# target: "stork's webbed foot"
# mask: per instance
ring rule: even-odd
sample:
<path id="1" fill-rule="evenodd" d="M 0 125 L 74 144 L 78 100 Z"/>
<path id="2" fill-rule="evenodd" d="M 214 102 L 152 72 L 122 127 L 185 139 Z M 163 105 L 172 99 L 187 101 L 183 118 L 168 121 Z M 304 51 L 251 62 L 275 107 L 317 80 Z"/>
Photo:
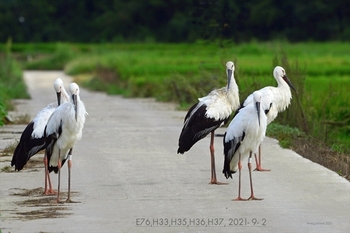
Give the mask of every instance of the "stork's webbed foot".
<path id="1" fill-rule="evenodd" d="M 251 196 L 247 199 L 248 201 L 253 200 L 264 200 L 261 198 L 257 198 L 253 195 Z"/>
<path id="2" fill-rule="evenodd" d="M 239 196 L 236 198 L 231 200 L 234 201 L 247 201 L 247 199 L 243 199 L 243 198 Z"/>
<path id="3" fill-rule="evenodd" d="M 228 182 L 220 182 L 215 179 L 212 179 L 209 183 L 209 184 L 224 185 L 228 185 Z"/>
<path id="4" fill-rule="evenodd" d="M 43 195 L 56 195 L 57 193 L 57 191 L 55 191 L 52 189 L 48 189 L 44 191 Z"/>
<path id="5" fill-rule="evenodd" d="M 260 166 L 261 165 L 256 165 L 258 166 L 253 170 L 256 171 L 263 171 L 261 172 L 266 171 L 271 171 L 271 169 L 265 169 Z"/>

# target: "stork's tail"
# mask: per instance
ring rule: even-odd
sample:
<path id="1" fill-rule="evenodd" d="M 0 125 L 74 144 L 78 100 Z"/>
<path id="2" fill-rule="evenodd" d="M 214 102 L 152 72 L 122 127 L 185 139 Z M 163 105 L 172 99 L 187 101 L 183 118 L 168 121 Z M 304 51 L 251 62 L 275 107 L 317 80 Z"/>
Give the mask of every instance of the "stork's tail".
<path id="1" fill-rule="evenodd" d="M 19 170 L 18 171 L 22 170 L 25 165 L 29 159 L 40 151 L 44 149 L 45 149 L 45 142 L 44 138 L 32 138 L 31 135 L 32 131 L 33 133 L 33 129 L 34 123 L 32 122 L 27 125 L 27 126 L 24 131 L 23 131 L 19 142 L 15 149 L 12 159 L 11 164 L 11 166 L 15 166 L 15 170 Z"/>
<path id="2" fill-rule="evenodd" d="M 178 144 L 178 148 L 177 153 L 183 154 L 191 149 L 191 148 L 199 139 L 194 137 L 193 133 L 189 130 L 186 130 L 182 132 L 179 138 Z"/>
<path id="3" fill-rule="evenodd" d="M 19 170 L 18 171 L 22 170 L 27 161 L 27 156 L 20 156 L 22 155 L 26 154 L 25 153 L 22 143 L 19 143 L 16 148 L 13 155 L 11 163 L 11 166 L 15 166 L 15 170 Z"/>
<path id="4" fill-rule="evenodd" d="M 58 166 L 50 166 L 49 165 L 48 170 L 50 174 L 53 170 L 57 175 L 59 168 L 58 170 Z M 64 159 L 63 161 L 62 159 L 61 168 L 62 168 L 65 163 L 65 161 L 68 159 Z"/>
<path id="5" fill-rule="evenodd" d="M 236 172 L 231 171 L 230 168 L 230 162 L 227 162 L 225 157 L 224 167 L 222 172 L 226 178 L 226 179 L 231 178 L 232 178 L 232 174 Z"/>
<path id="6" fill-rule="evenodd" d="M 183 148 L 179 147 L 177 151 L 177 154 L 181 153 L 179 154 L 184 154 L 186 152 Z"/>
<path id="7" fill-rule="evenodd" d="M 229 155 L 228 154 L 227 155 L 228 151 L 224 150 L 224 157 L 225 157 L 224 161 L 224 165 L 222 173 L 223 173 L 226 178 L 226 179 L 231 178 L 232 178 L 232 174 L 233 174 L 237 171 L 232 171 L 230 167 L 231 159 Z"/>

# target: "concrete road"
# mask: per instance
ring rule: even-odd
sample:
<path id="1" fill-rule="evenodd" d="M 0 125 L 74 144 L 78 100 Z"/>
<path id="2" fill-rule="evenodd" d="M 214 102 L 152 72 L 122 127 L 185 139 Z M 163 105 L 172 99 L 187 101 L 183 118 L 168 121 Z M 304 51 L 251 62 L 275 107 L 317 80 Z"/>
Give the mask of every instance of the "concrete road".
<path id="1" fill-rule="evenodd" d="M 73 199 L 79 203 L 66 204 L 54 204 L 55 196 L 41 196 L 44 173 L 42 162 L 42 153 L 32 158 L 34 165 L 19 172 L 0 172 L 1 232 L 181 232 L 318 232 L 350 232 L 350 183 L 335 173 L 302 157 L 291 150 L 281 149 L 275 139 L 266 138 L 263 144 L 263 166 L 272 169 L 271 172 L 252 172 L 256 196 L 265 199 L 261 201 L 234 202 L 230 200 L 237 196 L 237 175 L 228 181 L 228 185 L 209 185 L 210 171 L 209 137 L 200 141 L 185 155 L 176 154 L 177 142 L 185 112 L 175 110 L 175 106 L 170 104 L 157 103 L 150 99 L 131 99 L 91 92 L 81 89 L 81 97 L 89 113 L 85 126 L 82 140 L 76 145 L 73 155 L 72 182 Z M 17 101 L 17 111 L 12 114 L 29 114 L 33 118 L 39 110 L 56 99 L 52 84 L 54 79 L 58 77 L 63 78 L 67 87 L 71 79 L 60 72 L 32 72 L 25 72 L 25 77 L 32 99 Z M 25 126 L 6 126 L 1 128 L 1 149 L 18 139 Z M 225 181 L 222 171 L 223 157 L 222 137 L 215 140 L 217 173 L 220 181 Z M 243 166 L 243 184 L 242 197 L 247 198 L 250 193 L 247 167 Z M 61 191 L 64 199 L 67 189 L 67 166 L 62 169 Z M 1 157 L 1 168 L 8 166 L 11 157 Z M 52 174 L 53 185 L 57 188 L 57 174 Z M 221 128 L 217 133 L 224 133 L 225 129 Z"/>

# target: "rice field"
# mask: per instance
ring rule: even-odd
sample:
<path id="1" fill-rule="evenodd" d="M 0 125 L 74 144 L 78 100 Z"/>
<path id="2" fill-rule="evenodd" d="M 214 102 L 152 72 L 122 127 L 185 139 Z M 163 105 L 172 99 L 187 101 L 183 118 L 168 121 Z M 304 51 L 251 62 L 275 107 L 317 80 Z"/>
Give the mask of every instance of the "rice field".
<path id="1" fill-rule="evenodd" d="M 24 69 L 64 69 L 66 73 L 74 76 L 83 85 L 89 88 L 106 92 L 110 94 L 121 94 L 126 96 L 149 97 L 154 97 L 159 100 L 176 102 L 184 108 L 196 101 L 198 97 L 205 95 L 212 89 L 226 84 L 224 65 L 228 60 L 234 61 L 236 69 L 235 76 L 239 86 L 242 100 L 253 91 L 267 85 L 276 85 L 272 72 L 275 65 L 282 65 L 286 70 L 288 75 L 298 90 L 298 98 L 305 114 L 310 134 L 341 150 L 350 150 L 350 110 L 348 106 L 350 102 L 350 44 L 337 42 L 318 43 L 310 42 L 293 44 L 281 41 L 261 42 L 251 42 L 243 44 L 235 44 L 227 41 L 220 44 L 202 41 L 192 44 L 70 44 L 66 43 L 46 44 L 12 44 L 12 53 L 20 61 Z M 292 126 L 299 126 L 292 121 L 298 122 L 292 116 L 296 110 L 295 93 L 291 107 L 285 115 L 290 115 L 289 119 L 282 115 L 278 121 L 284 124 L 288 123 Z"/>

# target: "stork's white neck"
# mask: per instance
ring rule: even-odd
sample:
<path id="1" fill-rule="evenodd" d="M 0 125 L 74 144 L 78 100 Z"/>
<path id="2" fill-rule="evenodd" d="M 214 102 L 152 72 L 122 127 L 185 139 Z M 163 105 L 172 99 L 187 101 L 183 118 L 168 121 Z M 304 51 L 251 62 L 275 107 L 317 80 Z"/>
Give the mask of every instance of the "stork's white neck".
<path id="1" fill-rule="evenodd" d="M 281 112 L 285 110 L 290 104 L 292 97 L 291 91 L 289 85 L 284 81 L 282 77 L 277 77 L 276 80 L 278 84 L 278 86 L 273 90 L 275 94 L 275 102 L 278 112 Z"/>
<path id="2" fill-rule="evenodd" d="M 62 103 L 66 103 L 70 101 L 70 99 L 69 95 L 65 89 L 66 88 L 62 88 L 61 91 L 61 93 Z"/>
<path id="3" fill-rule="evenodd" d="M 237 84 L 234 77 L 234 72 L 232 72 L 232 74 L 230 78 L 228 80 L 227 90 L 226 94 L 232 108 L 233 109 L 237 109 L 240 103 L 239 102 L 239 92 Z"/>

